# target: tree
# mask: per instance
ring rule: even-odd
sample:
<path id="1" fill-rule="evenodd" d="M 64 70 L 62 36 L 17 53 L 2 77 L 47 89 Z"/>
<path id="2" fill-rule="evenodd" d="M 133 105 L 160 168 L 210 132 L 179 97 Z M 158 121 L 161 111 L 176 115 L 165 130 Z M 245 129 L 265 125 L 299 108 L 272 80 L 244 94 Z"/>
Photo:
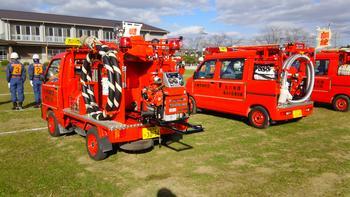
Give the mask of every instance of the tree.
<path id="1" fill-rule="evenodd" d="M 291 27 L 293 28 L 286 28 L 284 34 L 284 40 L 287 42 L 307 42 L 307 41 L 310 36 L 304 29 L 295 27 Z"/>
<path id="2" fill-rule="evenodd" d="M 275 26 L 267 26 L 262 30 L 263 34 L 257 39 L 261 39 L 259 41 L 265 42 L 267 44 L 278 44 L 282 41 L 281 40 L 283 32 L 282 28 Z"/>
<path id="3" fill-rule="evenodd" d="M 281 44 L 289 42 L 302 42 L 307 44 L 308 45 L 314 45 L 314 41 L 315 37 L 311 34 L 302 28 L 298 27 L 287 27 L 269 26 L 265 26 L 261 31 L 261 35 L 257 36 L 255 39 L 258 43 L 273 44 Z"/>
<path id="4" fill-rule="evenodd" d="M 186 37 L 184 38 L 184 42 L 185 48 L 190 49 L 201 50 L 206 47 L 211 47 L 230 46 L 237 45 L 242 42 L 243 39 L 235 37 L 236 36 L 230 36 L 224 33 L 219 34 L 201 35 L 196 36 Z"/>

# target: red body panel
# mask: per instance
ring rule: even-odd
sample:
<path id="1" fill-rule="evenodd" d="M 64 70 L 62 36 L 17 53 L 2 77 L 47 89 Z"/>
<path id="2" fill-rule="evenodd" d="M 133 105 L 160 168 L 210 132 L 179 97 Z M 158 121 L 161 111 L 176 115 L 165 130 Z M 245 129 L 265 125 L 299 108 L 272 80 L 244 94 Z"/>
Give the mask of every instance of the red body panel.
<path id="1" fill-rule="evenodd" d="M 316 73 L 315 83 L 314 90 L 312 95 L 312 99 L 316 102 L 327 103 L 332 103 L 334 98 L 339 95 L 344 95 L 350 97 L 350 75 L 345 76 L 343 75 L 339 75 L 338 72 L 339 67 L 350 63 L 349 57 L 350 53 L 343 51 L 322 51 L 316 55 L 316 61 L 329 61 L 328 68 L 326 73 L 319 73 L 321 74 Z"/>
<path id="2" fill-rule="evenodd" d="M 287 57 L 279 51 L 279 47 L 275 45 L 268 45 L 268 46 L 228 48 L 222 53 L 212 48 L 208 50 L 203 63 L 199 65 L 193 77 L 188 80 L 186 86 L 188 93 L 194 97 L 197 107 L 198 108 L 211 110 L 226 113 L 235 114 L 247 117 L 252 107 L 257 106 L 262 106 L 267 110 L 272 120 L 286 120 L 295 118 L 292 112 L 296 110 L 302 110 L 302 116 L 307 116 L 311 114 L 313 110 L 313 102 L 307 102 L 298 105 L 278 106 L 278 99 L 280 92 L 280 85 L 277 79 L 271 80 L 256 80 L 253 78 L 254 72 L 254 66 L 257 64 L 270 64 L 274 65 L 276 69 L 281 69 L 282 63 Z M 241 79 L 224 79 L 221 72 L 224 65 L 225 60 L 240 59 L 244 60 L 244 65 Z M 216 61 L 215 70 L 213 77 L 209 79 L 196 77 L 196 73 L 200 70 L 202 65 L 210 61 Z M 296 53 L 306 53 L 313 54 L 313 49 L 308 48 L 299 50 L 296 44 L 292 50 Z M 209 53 L 214 50 L 213 54 Z"/>

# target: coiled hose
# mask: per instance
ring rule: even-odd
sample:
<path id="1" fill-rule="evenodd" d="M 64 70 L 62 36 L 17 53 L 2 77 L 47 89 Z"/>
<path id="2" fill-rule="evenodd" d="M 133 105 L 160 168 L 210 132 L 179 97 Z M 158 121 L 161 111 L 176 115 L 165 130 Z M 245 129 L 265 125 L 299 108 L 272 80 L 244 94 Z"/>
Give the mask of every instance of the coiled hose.
<path id="1" fill-rule="evenodd" d="M 103 45 L 98 47 L 99 53 L 101 56 L 102 61 L 104 66 L 107 70 L 108 76 L 108 90 L 109 88 L 108 94 L 106 108 L 105 106 L 106 111 L 111 111 L 116 110 L 119 108 L 122 95 L 122 88 L 121 71 L 118 66 L 118 62 L 115 55 L 116 51 L 111 51 L 107 46 Z M 82 67 L 81 79 L 80 80 L 82 84 L 82 93 L 87 111 L 88 115 L 93 118 L 97 120 L 106 120 L 107 116 L 105 112 L 101 111 L 95 100 L 95 96 L 92 87 L 86 82 L 91 82 L 91 66 L 92 62 L 88 53 Z"/>
<path id="2" fill-rule="evenodd" d="M 279 99 L 279 103 L 282 104 L 286 104 L 287 102 L 295 104 L 298 103 L 302 103 L 306 101 L 310 98 L 311 95 L 313 90 L 314 84 L 315 75 L 314 66 L 312 62 L 308 56 L 300 54 L 295 54 L 297 55 L 290 56 L 284 63 L 282 67 L 283 70 L 281 82 L 281 90 Z M 307 76 L 306 93 L 302 98 L 295 100 L 293 100 L 293 96 L 290 94 L 288 84 L 287 77 L 288 79 L 288 71 L 293 64 L 297 59 L 303 59 L 307 61 Z"/>

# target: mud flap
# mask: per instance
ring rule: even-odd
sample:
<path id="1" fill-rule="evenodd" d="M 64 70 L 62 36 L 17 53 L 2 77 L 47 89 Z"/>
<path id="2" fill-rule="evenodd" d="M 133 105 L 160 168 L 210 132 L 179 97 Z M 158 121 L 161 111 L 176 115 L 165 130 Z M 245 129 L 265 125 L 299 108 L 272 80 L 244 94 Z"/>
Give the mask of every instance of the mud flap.
<path id="1" fill-rule="evenodd" d="M 105 152 L 112 151 L 113 149 L 113 147 L 108 138 L 109 137 L 104 137 L 100 139 L 100 142 L 102 147 L 102 151 Z"/>

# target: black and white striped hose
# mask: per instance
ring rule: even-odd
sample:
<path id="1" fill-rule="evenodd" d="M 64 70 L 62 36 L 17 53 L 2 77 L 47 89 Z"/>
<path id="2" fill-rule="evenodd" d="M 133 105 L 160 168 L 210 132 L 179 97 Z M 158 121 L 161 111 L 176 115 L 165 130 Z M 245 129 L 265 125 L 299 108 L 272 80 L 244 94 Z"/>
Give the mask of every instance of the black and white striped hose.
<path id="1" fill-rule="evenodd" d="M 107 117 L 105 113 L 100 110 L 95 100 L 95 96 L 92 88 L 90 84 L 86 84 L 92 81 L 91 78 L 91 62 L 88 53 L 86 60 L 84 60 L 82 68 L 81 76 L 80 80 L 82 84 L 82 95 L 84 100 L 87 113 L 89 116 L 97 120 L 105 120 Z"/>
<path id="2" fill-rule="evenodd" d="M 99 52 L 99 53 L 102 57 L 102 61 L 104 65 L 104 66 L 107 70 L 108 76 L 108 95 L 106 109 L 108 111 L 112 111 L 118 109 L 120 104 L 122 94 L 122 90 L 121 71 L 118 65 L 118 62 L 116 56 L 116 52 L 114 51 L 110 51 L 107 46 L 102 46 L 100 51 Z"/>
<path id="3" fill-rule="evenodd" d="M 106 111 L 111 111 L 116 110 L 119 108 L 122 95 L 122 90 L 121 83 L 122 85 L 121 76 L 121 71 L 118 66 L 118 62 L 116 56 L 116 51 L 110 51 L 107 46 L 101 46 L 99 52 L 101 56 L 103 64 L 107 71 L 108 79 L 107 84 L 108 82 L 108 94 L 106 108 L 105 106 Z M 89 53 L 83 63 L 81 77 L 82 89 L 82 93 L 84 100 L 87 112 L 89 116 L 97 120 L 103 120 L 107 119 L 106 113 L 100 110 L 99 106 L 96 102 L 94 93 L 92 87 L 87 82 L 92 82 L 91 75 L 91 67 L 92 61 L 91 63 Z"/>

